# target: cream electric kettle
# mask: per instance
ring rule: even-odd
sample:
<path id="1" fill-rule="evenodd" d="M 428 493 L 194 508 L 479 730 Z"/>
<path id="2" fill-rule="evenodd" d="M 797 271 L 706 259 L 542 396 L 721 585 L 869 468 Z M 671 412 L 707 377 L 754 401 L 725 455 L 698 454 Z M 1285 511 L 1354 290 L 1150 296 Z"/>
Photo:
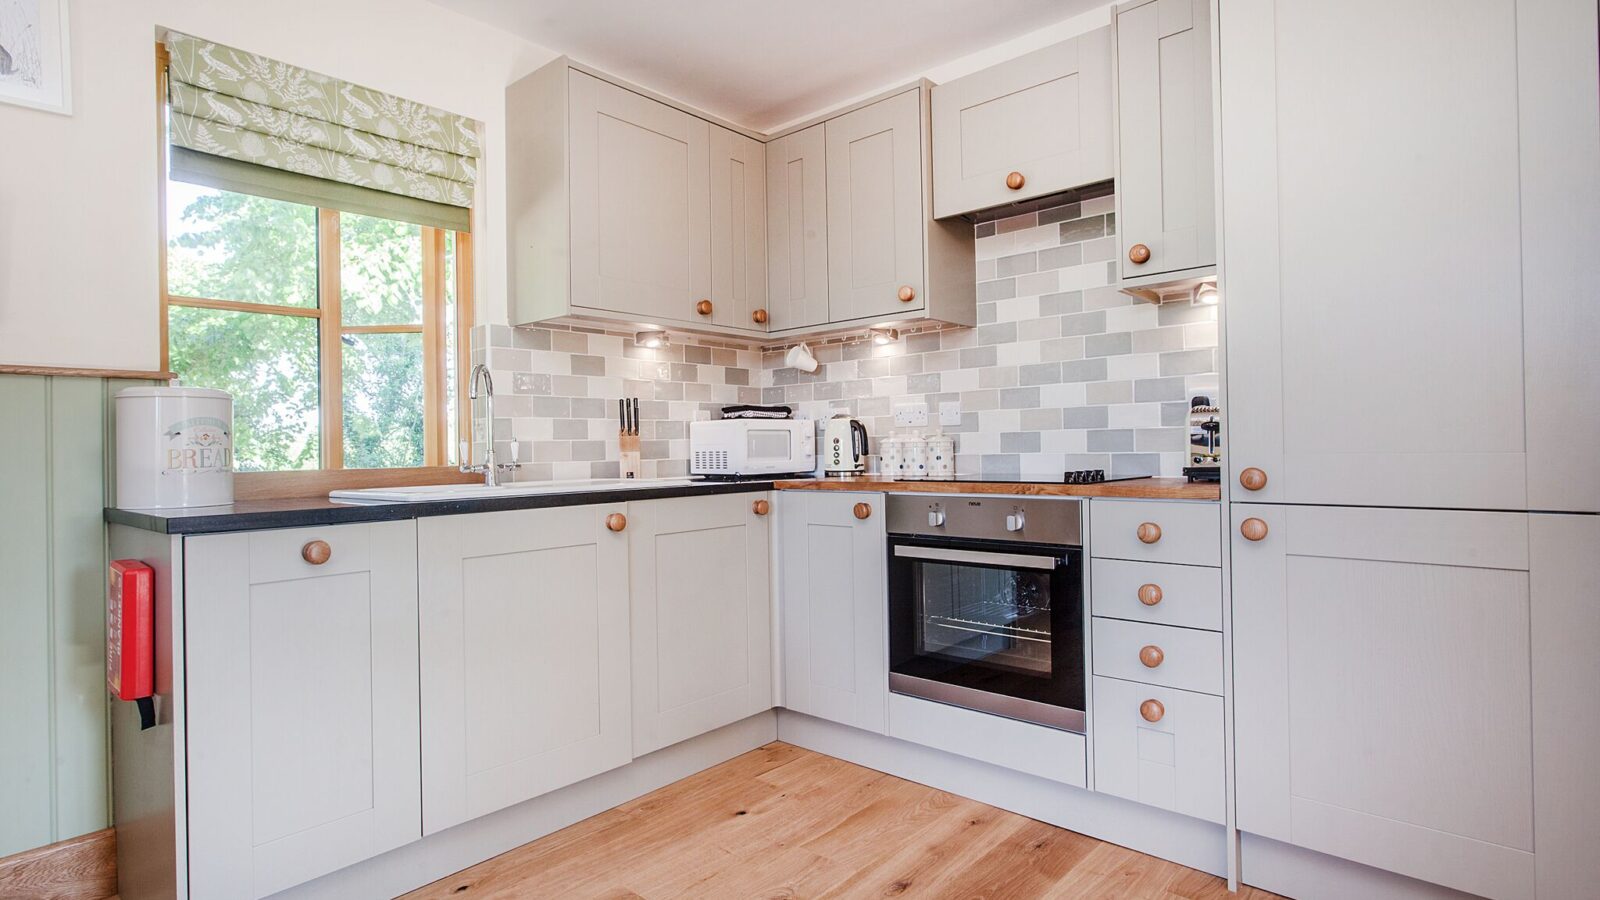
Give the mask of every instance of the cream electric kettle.
<path id="1" fill-rule="evenodd" d="M 842 475 L 860 473 L 866 471 L 866 458 L 868 454 L 868 436 L 864 425 L 856 419 L 848 417 L 837 417 L 827 421 L 823 438 L 823 461 L 825 473 Z"/>

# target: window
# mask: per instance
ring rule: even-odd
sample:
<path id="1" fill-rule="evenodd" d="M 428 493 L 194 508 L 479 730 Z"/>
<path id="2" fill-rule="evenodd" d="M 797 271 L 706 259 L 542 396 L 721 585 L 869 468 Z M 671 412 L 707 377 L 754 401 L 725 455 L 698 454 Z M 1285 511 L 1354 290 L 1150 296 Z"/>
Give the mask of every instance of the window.
<path id="1" fill-rule="evenodd" d="M 224 389 L 234 396 L 235 460 L 239 471 L 400 468 L 451 464 L 462 427 L 457 394 L 470 320 L 470 237 L 466 233 L 167 181 L 165 365 L 187 385 Z"/>

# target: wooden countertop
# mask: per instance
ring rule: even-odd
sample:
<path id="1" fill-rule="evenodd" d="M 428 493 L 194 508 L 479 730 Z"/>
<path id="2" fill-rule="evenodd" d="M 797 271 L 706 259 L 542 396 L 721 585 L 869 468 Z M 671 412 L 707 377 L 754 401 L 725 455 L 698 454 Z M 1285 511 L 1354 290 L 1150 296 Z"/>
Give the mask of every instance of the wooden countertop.
<path id="1" fill-rule="evenodd" d="M 1183 478 L 1163 477 L 1127 481 L 1087 484 L 991 482 L 922 480 L 902 481 L 875 475 L 865 475 L 793 480 L 777 480 L 773 488 L 780 490 L 822 490 L 960 494 L 990 494 L 1200 500 L 1220 500 L 1220 485 L 1216 483 L 1192 483 Z"/>

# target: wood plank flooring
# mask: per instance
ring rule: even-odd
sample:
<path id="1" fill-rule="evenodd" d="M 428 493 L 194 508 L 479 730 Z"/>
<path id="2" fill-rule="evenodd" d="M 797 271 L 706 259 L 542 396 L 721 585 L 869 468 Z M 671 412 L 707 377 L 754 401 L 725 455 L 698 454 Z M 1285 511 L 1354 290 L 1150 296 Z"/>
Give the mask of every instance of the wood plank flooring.
<path id="1" fill-rule="evenodd" d="M 934 789 L 780 742 L 767 745 L 410 893 L 412 900 L 561 897 L 642 900 L 690 898 L 934 897 L 943 898 L 1146 898 L 1156 900 L 1269 900 L 1277 896 L 1248 888 L 1230 896 L 1222 879 Z"/>

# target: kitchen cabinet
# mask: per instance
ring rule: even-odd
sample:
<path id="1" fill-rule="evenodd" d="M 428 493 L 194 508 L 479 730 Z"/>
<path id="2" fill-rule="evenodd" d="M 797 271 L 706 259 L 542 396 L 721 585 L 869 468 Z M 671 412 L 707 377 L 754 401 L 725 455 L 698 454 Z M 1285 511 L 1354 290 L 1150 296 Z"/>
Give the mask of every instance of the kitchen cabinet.
<path id="1" fill-rule="evenodd" d="M 1546 747 L 1532 728 L 1532 699 L 1559 685 L 1530 682 L 1542 663 L 1531 641 L 1530 619 L 1553 631 L 1570 627 L 1592 634 L 1592 614 L 1580 613 L 1558 595 L 1531 596 L 1529 515 L 1518 513 L 1234 504 L 1233 517 L 1233 644 L 1238 824 L 1241 830 L 1492 898 L 1533 895 L 1535 830 L 1541 843 L 1558 832 L 1535 826 L 1533 753 L 1574 753 L 1565 734 Z"/>
<path id="2" fill-rule="evenodd" d="M 1138 286 L 1211 272 L 1216 260 L 1210 0 L 1143 0 L 1119 6 L 1116 12 L 1116 48 L 1117 192 L 1120 275 L 1124 283 Z"/>
<path id="3" fill-rule="evenodd" d="M 427 835 L 626 764 L 632 759 L 628 540 L 624 503 L 429 517 L 418 522 L 421 658 L 423 830 Z"/>
<path id="4" fill-rule="evenodd" d="M 1594 100 L 1595 4 L 1582 0 L 1453 5 L 1445 29 L 1431 8 L 1371 2 L 1327 4 L 1224 0 L 1220 16 L 1225 277 L 1222 318 L 1227 337 L 1229 471 L 1247 489 L 1235 495 L 1258 502 L 1600 512 L 1600 468 L 1593 465 L 1600 429 L 1593 398 L 1600 395 L 1600 309 L 1592 301 L 1600 260 L 1591 250 L 1600 220 L 1600 110 Z"/>
<path id="5" fill-rule="evenodd" d="M 710 145 L 710 244 L 712 323 L 728 327 L 765 331 L 769 322 L 767 247 L 767 184 L 766 149 L 764 143 L 716 125 L 708 125 Z"/>
<path id="6" fill-rule="evenodd" d="M 786 494 L 780 506 L 780 608 L 782 616 L 784 683 L 783 705 L 788 709 L 878 733 L 886 733 L 888 689 L 886 547 L 884 494 L 817 491 Z"/>
<path id="7" fill-rule="evenodd" d="M 421 838 L 421 802 L 418 753 L 416 528 L 408 521 L 195 536 L 186 540 L 182 577 L 188 602 L 184 629 L 187 786 L 188 885 L 195 897 L 263 897 Z"/>
<path id="8" fill-rule="evenodd" d="M 1092 557 L 1216 567 L 1220 565 L 1221 552 L 1219 504 L 1208 501 L 1158 501 L 1095 498 L 1090 506 L 1090 550 Z"/>
<path id="9" fill-rule="evenodd" d="M 926 307 L 923 236 L 922 91 L 912 89 L 829 120 L 825 128 L 827 172 L 830 322 L 839 322 L 920 311 Z"/>
<path id="10" fill-rule="evenodd" d="M 1111 96 L 1111 29 L 1106 26 L 932 88 L 932 118 L 935 215 L 940 219 L 1044 196 L 1113 178 Z"/>
<path id="11" fill-rule="evenodd" d="M 633 757 L 640 756 L 772 708 L 772 601 L 769 556 L 769 518 L 773 503 L 768 494 L 738 494 L 634 502 L 628 505 L 629 564 L 631 585 Z"/>
<path id="12" fill-rule="evenodd" d="M 828 251 L 825 126 L 819 123 L 771 141 L 766 145 L 768 214 L 770 330 L 779 331 L 823 325 L 828 321 Z"/>
<path id="13" fill-rule="evenodd" d="M 1224 822 L 1226 801 L 1222 697 L 1096 675 L 1093 679 L 1095 790 L 1217 823 Z"/>

